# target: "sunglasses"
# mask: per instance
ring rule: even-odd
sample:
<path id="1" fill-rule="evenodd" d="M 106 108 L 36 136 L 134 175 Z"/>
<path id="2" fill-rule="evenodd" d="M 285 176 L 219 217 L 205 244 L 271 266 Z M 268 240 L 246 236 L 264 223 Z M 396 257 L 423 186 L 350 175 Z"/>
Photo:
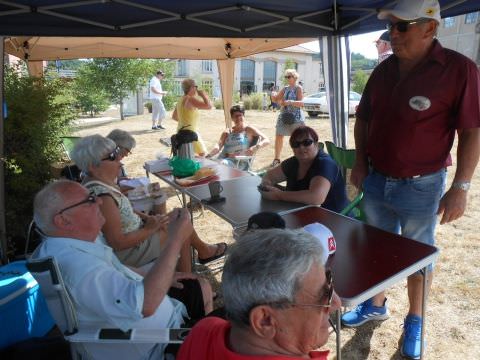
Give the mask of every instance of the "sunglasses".
<path id="1" fill-rule="evenodd" d="M 87 203 L 92 204 L 93 204 L 96 202 L 97 198 L 96 194 L 92 191 L 88 194 L 87 198 L 79 202 L 64 208 L 57 212 L 57 215 L 61 214 L 66 211 L 68 210 Z"/>
<path id="2" fill-rule="evenodd" d="M 284 79 L 288 79 L 293 78 L 293 76 L 289 75 L 284 77 L 286 78 Z"/>
<path id="3" fill-rule="evenodd" d="M 430 21 L 429 19 L 420 19 L 422 20 L 406 21 L 400 21 L 395 23 L 391 23 L 391 22 L 386 24 L 386 27 L 389 32 L 392 32 L 395 28 L 398 32 L 403 33 L 407 32 L 410 26 L 415 24 L 424 23 Z"/>
<path id="4" fill-rule="evenodd" d="M 127 156 L 131 154 L 131 150 L 125 147 L 119 146 L 120 150 L 126 155 L 123 156 Z"/>
<path id="5" fill-rule="evenodd" d="M 294 148 L 299 148 L 300 146 L 307 147 L 311 146 L 314 142 L 312 139 L 306 139 L 302 141 L 292 141 L 291 147 Z"/>
<path id="6" fill-rule="evenodd" d="M 105 160 L 111 161 L 115 161 L 119 155 L 120 151 L 120 148 L 117 146 L 112 152 L 107 155 L 107 157 L 101 159 L 101 161 L 107 161 Z"/>

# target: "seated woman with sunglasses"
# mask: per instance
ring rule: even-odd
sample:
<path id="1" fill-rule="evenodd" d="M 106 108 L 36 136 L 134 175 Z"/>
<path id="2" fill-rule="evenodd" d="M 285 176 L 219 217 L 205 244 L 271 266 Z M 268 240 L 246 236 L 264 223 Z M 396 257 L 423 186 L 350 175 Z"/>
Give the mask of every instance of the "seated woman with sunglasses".
<path id="1" fill-rule="evenodd" d="M 159 256 L 166 236 L 166 230 L 172 214 L 151 216 L 141 213 L 136 213 L 133 209 L 129 200 L 120 190 L 116 182 L 116 177 L 121 166 L 120 161 L 120 150 L 113 141 L 97 134 L 85 137 L 75 146 L 72 157 L 78 167 L 87 174 L 83 181 L 83 185 L 87 188 L 94 191 L 96 195 L 101 196 L 103 201 L 100 208 L 106 220 L 102 230 L 107 243 L 115 252 L 120 261 L 126 265 L 140 267 L 149 263 Z M 199 261 L 202 264 L 212 261 L 224 255 L 227 247 L 225 243 L 211 245 L 202 241 L 194 231 L 182 250 L 177 270 L 184 272 L 191 272 L 191 257 L 190 244 L 198 251 Z"/>
<path id="2" fill-rule="evenodd" d="M 289 141 L 295 156 L 282 162 L 281 165 L 268 171 L 262 179 L 262 196 L 267 199 L 287 201 L 315 205 L 320 205 L 332 211 L 339 212 L 348 204 L 344 179 L 339 168 L 332 158 L 318 147 L 318 135 L 311 127 L 302 126 L 293 131 Z M 282 190 L 273 185 L 286 181 L 286 190 Z"/>

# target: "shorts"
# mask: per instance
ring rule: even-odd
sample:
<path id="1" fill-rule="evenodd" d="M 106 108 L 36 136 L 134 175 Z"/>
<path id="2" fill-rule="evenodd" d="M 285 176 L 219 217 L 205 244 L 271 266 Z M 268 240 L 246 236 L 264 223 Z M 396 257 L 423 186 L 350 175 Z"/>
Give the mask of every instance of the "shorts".
<path id="1" fill-rule="evenodd" d="M 289 136 L 292 134 L 295 129 L 301 126 L 303 126 L 306 124 L 302 121 L 296 122 L 292 124 L 288 125 L 277 119 L 276 127 L 276 131 L 275 133 L 276 135 Z"/>
<path id="2" fill-rule="evenodd" d="M 436 172 L 416 178 L 406 179 L 396 179 L 382 175 L 372 169 L 364 181 L 363 186 L 364 195 L 362 203 L 368 225 L 369 224 L 392 233 L 400 234 L 405 237 L 430 245 L 434 245 L 435 240 L 434 236 L 437 219 L 437 213 L 439 202 L 445 190 L 446 170 L 442 169 Z M 430 272 L 432 268 L 430 264 L 429 268 Z"/>
<path id="3" fill-rule="evenodd" d="M 162 246 L 160 236 L 160 232 L 158 231 L 151 235 L 146 239 L 144 241 L 133 247 L 115 252 L 116 255 L 122 264 L 135 267 L 141 267 L 149 263 L 158 258 L 161 252 Z"/>

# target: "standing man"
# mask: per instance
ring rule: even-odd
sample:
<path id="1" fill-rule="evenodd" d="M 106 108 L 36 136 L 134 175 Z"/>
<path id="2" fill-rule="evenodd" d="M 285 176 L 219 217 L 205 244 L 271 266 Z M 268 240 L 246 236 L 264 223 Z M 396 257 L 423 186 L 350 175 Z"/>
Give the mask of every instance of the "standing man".
<path id="1" fill-rule="evenodd" d="M 364 187 L 364 208 L 368 224 L 429 244 L 433 244 L 437 215 L 441 215 L 440 224 L 451 222 L 462 216 L 465 210 L 470 182 L 479 159 L 480 149 L 480 76 L 476 65 L 466 57 L 452 50 L 443 48 L 435 37 L 441 17 L 439 3 L 435 0 L 400 0 L 393 9 L 382 9 L 377 17 L 387 20 L 393 54 L 375 68 L 367 84 L 357 111 L 355 124 L 356 160 L 350 180 L 358 187 Z M 401 350 L 403 355 L 415 359 L 420 357 L 421 318 L 423 290 L 421 274 L 417 273 L 408 277 L 409 310 L 404 323 L 404 335 Z M 383 291 L 342 316 L 343 325 L 354 327 L 371 320 L 384 320 L 389 316 Z M 446 168 L 452 164 L 450 152 L 456 133 L 458 134 L 457 159 L 454 179 L 448 190 L 444 193 Z M 432 268 L 427 274 L 428 290 L 432 280 Z"/>
<path id="2" fill-rule="evenodd" d="M 165 129 L 165 128 L 162 124 L 163 119 L 166 117 L 166 111 L 164 105 L 162 101 L 163 96 L 168 93 L 162 89 L 161 81 L 164 77 L 163 71 L 159 70 L 156 75 L 152 77 L 149 84 L 150 94 L 150 99 L 152 103 L 152 130 L 156 130 Z"/>
<path id="3" fill-rule="evenodd" d="M 393 54 L 390 41 L 390 36 L 389 31 L 384 31 L 381 35 L 375 42 L 378 54 L 378 64 L 379 64 L 388 57 Z"/>

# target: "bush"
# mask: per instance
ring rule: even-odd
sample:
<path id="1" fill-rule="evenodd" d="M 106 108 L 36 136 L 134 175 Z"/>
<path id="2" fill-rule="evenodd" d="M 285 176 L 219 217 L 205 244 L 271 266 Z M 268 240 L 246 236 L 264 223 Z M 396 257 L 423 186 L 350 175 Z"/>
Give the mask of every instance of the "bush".
<path id="1" fill-rule="evenodd" d="M 263 106 L 262 107 L 263 97 L 263 93 L 252 93 L 249 95 L 244 95 L 243 98 L 243 104 L 246 110 L 262 110 Z"/>
<path id="2" fill-rule="evenodd" d="M 62 156 L 61 143 L 60 137 L 68 134 L 70 125 L 75 116 L 73 105 L 74 100 L 68 83 L 60 79 L 49 80 L 24 76 L 19 72 L 18 68 L 6 67 L 5 72 L 5 99 L 8 109 L 4 130 L 5 170 L 5 186 L 7 237 L 11 243 L 25 236 L 26 227 L 32 218 L 33 211 L 33 197 L 52 177 L 50 171 L 50 164 L 60 160 Z"/>
<path id="3" fill-rule="evenodd" d="M 214 104 L 215 109 L 220 110 L 218 109 L 223 109 L 223 101 L 220 97 L 220 99 L 215 99 Z"/>

